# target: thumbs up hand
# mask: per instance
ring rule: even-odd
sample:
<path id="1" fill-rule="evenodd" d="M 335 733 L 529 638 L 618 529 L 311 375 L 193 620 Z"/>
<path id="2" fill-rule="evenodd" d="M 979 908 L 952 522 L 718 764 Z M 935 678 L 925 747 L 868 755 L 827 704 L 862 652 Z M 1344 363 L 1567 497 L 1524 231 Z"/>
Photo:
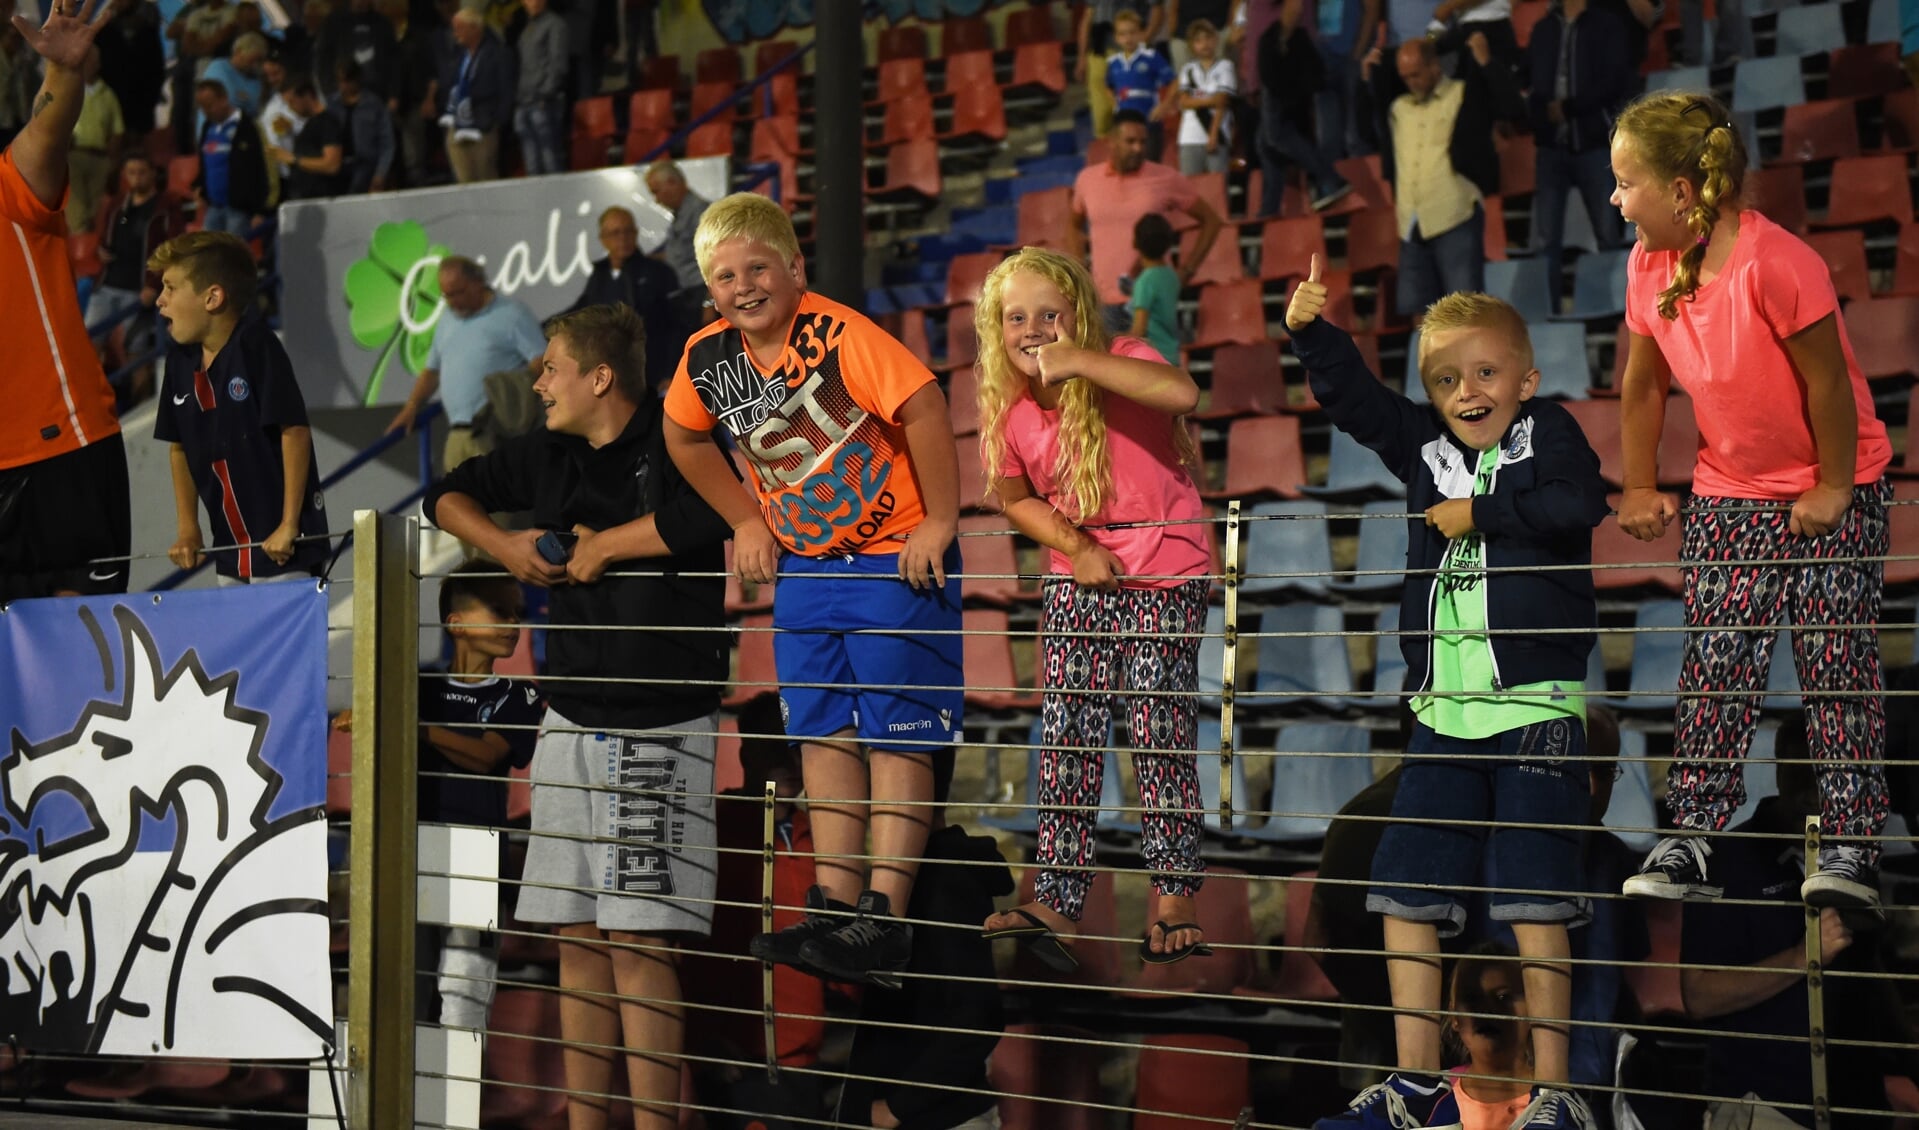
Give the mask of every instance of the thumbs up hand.
<path id="1" fill-rule="evenodd" d="M 1318 319 L 1327 304 L 1329 290 L 1321 281 L 1323 266 L 1321 256 L 1316 253 L 1311 258 L 1308 278 L 1296 287 L 1285 313 L 1285 324 L 1289 331 L 1296 332 Z"/>

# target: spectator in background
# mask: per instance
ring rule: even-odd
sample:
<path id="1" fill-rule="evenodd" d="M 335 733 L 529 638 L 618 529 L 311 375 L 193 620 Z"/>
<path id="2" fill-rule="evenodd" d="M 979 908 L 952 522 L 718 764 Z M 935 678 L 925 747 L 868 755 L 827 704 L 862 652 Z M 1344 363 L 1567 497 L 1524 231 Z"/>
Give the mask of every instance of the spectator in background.
<path id="1" fill-rule="evenodd" d="M 524 304 L 498 295 L 490 288 L 480 264 L 465 256 L 448 256 L 439 263 L 438 282 L 445 307 L 435 329 L 426 364 L 388 430 L 411 430 L 418 414 L 440 390 L 449 426 L 441 461 L 449 473 L 470 458 L 490 450 L 490 445 L 472 428 L 475 418 L 487 404 L 485 382 L 487 375 L 524 368 L 538 374 L 546 344 L 540 325 Z"/>
<path id="2" fill-rule="evenodd" d="M 1806 871 L 1803 847 L 1806 818 L 1822 811 L 1801 717 L 1784 721 L 1774 742 L 1778 795 L 1759 800 L 1754 816 L 1714 841 L 1713 878 L 1725 891 L 1720 902 L 1685 902 L 1681 942 L 1681 991 L 1687 1016 L 1707 1032 L 1703 1092 L 1715 1098 L 1708 1108 L 1709 1130 L 1781 1130 L 1812 1125 L 1813 1080 L 1805 1043 L 1808 1033 L 1806 907 L 1799 893 Z M 1872 1040 L 1909 1045 L 1913 1037 L 1893 994 L 1885 991 L 1886 966 L 1873 946 L 1853 932 L 1876 917 L 1850 918 L 1831 907 L 1818 909 L 1823 966 L 1848 975 L 1824 979 L 1826 1037 L 1838 1040 Z M 1912 1053 L 1854 1047 L 1826 1059 L 1832 1106 L 1887 1111 L 1884 1077 L 1915 1074 Z M 1833 1126 L 1862 1129 L 1888 1125 L 1885 1116 L 1834 1116 Z"/>
<path id="3" fill-rule="evenodd" d="M 995 840 L 946 821 L 945 810 L 953 775 L 952 759 L 935 759 L 934 806 L 928 815 L 932 826 L 906 915 L 919 924 L 904 986 L 895 992 L 865 992 L 847 1055 L 847 1078 L 832 1121 L 840 1124 L 896 1130 L 998 1130 L 1000 1124 L 986 1069 L 1005 1025 L 999 992 L 982 990 L 997 978 L 991 948 L 976 926 L 995 912 L 995 900 L 1015 893 L 1012 873 Z"/>
<path id="4" fill-rule="evenodd" d="M 1202 22 L 1210 25 L 1216 33 L 1227 37 L 1227 42 L 1217 45 L 1220 57 L 1230 57 L 1229 48 L 1237 41 L 1231 30 L 1243 23 L 1246 0 L 1168 0 L 1163 29 L 1170 59 L 1179 71 L 1193 58 L 1191 35 L 1193 25 Z"/>
<path id="5" fill-rule="evenodd" d="M 1325 79 L 1316 99 L 1317 142 L 1320 153 L 1330 161 L 1370 154 L 1374 149 L 1360 111 L 1360 64 L 1376 42 L 1376 31 L 1380 26 L 1381 0 L 1318 0 L 1314 29 Z"/>
<path id="6" fill-rule="evenodd" d="M 293 111 L 286 98 L 287 68 L 283 60 L 270 56 L 261 67 L 262 91 L 267 99 L 256 123 L 263 140 L 268 146 L 290 150 L 305 119 Z M 290 166 L 282 164 L 275 169 L 283 181 L 291 172 Z"/>
<path id="7" fill-rule="evenodd" d="M 225 53 L 228 44 L 237 31 L 234 25 L 234 6 L 223 0 L 198 0 L 179 11 L 167 27 L 166 36 L 176 43 L 177 65 L 174 69 L 173 108 L 183 108 L 195 100 L 197 82 L 211 59 Z M 178 148 L 182 151 L 191 150 L 201 124 L 196 115 L 177 111 L 171 116 Z"/>
<path id="8" fill-rule="evenodd" d="M 93 226 L 103 270 L 87 303 L 86 323 L 95 327 L 136 306 L 147 309 L 126 325 L 123 333 L 110 334 L 108 340 L 119 336 L 124 348 L 102 350 L 107 367 L 116 369 L 125 357 L 143 355 L 150 346 L 153 326 L 150 311 L 158 295 L 159 279 L 148 271 L 147 262 L 155 250 L 184 229 L 179 201 L 161 187 L 158 172 L 146 153 L 136 150 L 127 156 L 121 167 L 121 192 L 101 203 Z M 131 401 L 139 401 L 151 389 L 150 369 L 136 375 Z"/>
<path id="9" fill-rule="evenodd" d="M 1548 265 L 1552 310 L 1557 312 L 1563 289 L 1563 238 L 1568 194 L 1579 191 L 1600 249 L 1616 248 L 1623 241 L 1622 219 L 1609 199 L 1615 183 L 1610 164 L 1611 124 L 1638 84 L 1637 73 L 1619 65 L 1629 48 L 1628 30 L 1615 12 L 1586 0 L 1557 0 L 1533 31 L 1528 48 L 1532 89 L 1527 98 L 1536 149 L 1536 188 L 1533 202 L 1538 245 Z"/>
<path id="10" fill-rule="evenodd" d="M 358 195 L 386 190 L 397 149 L 392 119 L 385 105 L 364 88 L 359 64 L 348 62 L 342 64 L 337 76 L 337 96 L 330 111 L 341 119 L 344 133 L 345 177 L 341 189 L 345 194 Z"/>
<path id="11" fill-rule="evenodd" d="M 677 315 L 673 296 L 681 287 L 676 273 L 663 261 L 638 254 L 638 223 L 630 210 L 615 206 L 601 213 L 598 236 L 608 256 L 595 262 L 585 286 L 570 311 L 603 304 L 622 304 L 639 314 L 645 329 L 645 354 L 651 383 L 662 388 L 670 381 L 691 330 Z"/>
<path id="12" fill-rule="evenodd" d="M 62 205 L 68 176 L 67 148 L 83 102 L 82 67 L 100 27 L 75 0 L 67 0 L 38 27 L 17 16 L 12 24 L 33 54 L 45 61 L 45 77 L 37 95 L 38 110 L 0 156 L 0 227 L 10 228 L 11 238 L 0 240 L 0 304 L 14 316 L 0 330 L 0 371 L 6 383 L 7 411 L 0 415 L 0 604 L 25 597 L 126 592 L 131 535 L 126 456 L 111 388 L 89 343 L 78 303 L 70 299 L 48 301 L 76 293 Z"/>
<path id="13" fill-rule="evenodd" d="M 194 182 L 197 205 L 205 229 L 243 235 L 264 220 L 273 203 L 273 187 L 265 147 L 256 125 L 232 104 L 221 82 L 205 79 L 196 86 L 196 103 L 205 119 L 199 140 L 200 170 Z"/>
<path id="14" fill-rule="evenodd" d="M 1262 171 L 1261 217 L 1277 217 L 1281 211 L 1288 163 L 1301 168 L 1312 181 L 1312 209 L 1320 212 L 1351 193 L 1352 187 L 1312 138 L 1317 94 L 1324 86 L 1325 74 L 1320 55 L 1302 24 L 1305 0 L 1281 0 L 1278 17 L 1263 31 L 1258 48 L 1261 112 L 1256 146 Z"/>
<path id="15" fill-rule="evenodd" d="M 1466 78 L 1479 64 L 1472 50 L 1461 51 L 1461 47 L 1476 33 L 1484 35 L 1494 57 L 1507 67 L 1515 69 L 1523 64 L 1523 51 L 1518 45 L 1511 19 L 1512 0 L 1440 0 L 1433 13 L 1435 24 L 1444 25 L 1445 30 L 1437 32 L 1436 46 L 1443 56 L 1457 56 L 1455 71 L 1457 77 Z"/>
<path id="16" fill-rule="evenodd" d="M 341 63 L 352 62 L 359 66 L 365 87 L 383 98 L 387 92 L 391 73 L 396 61 L 397 45 L 393 27 L 385 16 L 375 9 L 372 0 L 349 0 L 345 7 L 335 11 L 325 24 L 316 46 L 316 72 L 321 83 L 330 85 L 335 82 Z"/>
<path id="17" fill-rule="evenodd" d="M 1401 45 L 1395 53 L 1396 70 L 1380 67 L 1382 51 L 1375 47 L 1364 64 L 1368 81 L 1378 86 L 1380 101 L 1388 106 L 1382 139 L 1383 173 L 1394 188 L 1401 247 L 1396 304 L 1401 315 L 1416 316 L 1446 293 L 1484 289 L 1484 196 L 1498 192 L 1500 167 L 1492 136 L 1497 121 L 1519 117 L 1524 105 L 1511 71 L 1497 61 L 1484 35 L 1474 35 L 1466 43 L 1479 65 L 1463 79 L 1444 76 L 1434 44 L 1424 37 Z"/>
<path id="18" fill-rule="evenodd" d="M 267 56 L 267 42 L 264 36 L 256 32 L 246 32 L 234 39 L 230 57 L 210 61 L 202 77 L 220 82 L 227 91 L 229 98 L 240 112 L 250 117 L 256 117 L 265 105 L 262 77 L 262 68 Z"/>
<path id="19" fill-rule="evenodd" d="M 328 111 L 315 83 L 301 79 L 287 94 L 288 105 L 305 120 L 290 150 L 274 146 L 268 149 L 270 157 L 289 168 L 283 194 L 284 200 L 309 200 L 340 195 L 343 183 L 342 171 L 345 167 L 345 130 L 340 117 Z"/>
<path id="20" fill-rule="evenodd" d="M 458 49 L 448 69 L 441 74 L 440 86 L 443 93 L 440 124 L 444 128 L 447 157 L 457 182 L 464 184 L 493 179 L 498 175 L 499 127 L 510 107 L 510 59 L 505 48 L 487 27 L 482 16 L 464 7 L 452 15 L 451 34 Z"/>
<path id="21" fill-rule="evenodd" d="M 1140 217 L 1154 211 L 1171 218 L 1183 213 L 1200 224 L 1191 254 L 1184 256 L 1178 273 L 1182 287 L 1205 259 L 1224 224 L 1220 216 L 1176 170 L 1146 159 L 1147 127 L 1143 117 L 1131 110 L 1116 114 L 1106 163 L 1086 167 L 1075 180 L 1065 239 L 1068 255 L 1085 260 L 1090 243 L 1092 273 L 1109 333 L 1127 333 L 1132 321 L 1121 280 L 1134 260 L 1133 231 Z"/>
<path id="22" fill-rule="evenodd" d="M 567 21 L 550 9 L 548 0 L 521 0 L 528 18 L 517 42 L 518 63 L 517 96 L 514 109 L 514 127 L 518 136 L 526 174 L 530 176 L 563 172 L 568 169 L 565 155 L 567 131 L 565 91 L 569 57 Z"/>
<path id="23" fill-rule="evenodd" d="M 394 123 L 405 186 L 418 187 L 427 183 L 429 152 L 427 144 L 427 126 L 436 115 L 433 104 L 438 70 L 433 49 L 435 22 L 411 16 L 407 0 L 382 0 L 381 10 L 396 29 L 395 74 L 385 93 Z"/>
<path id="24" fill-rule="evenodd" d="M 113 16 L 95 41 L 101 53 L 102 76 L 118 98 L 128 134 L 140 139 L 155 128 L 155 110 L 165 84 L 166 62 L 157 6 L 144 0 L 113 0 Z"/>
<path id="25" fill-rule="evenodd" d="M 1167 264 L 1171 251 L 1177 244 L 1177 237 L 1165 216 L 1154 211 L 1139 217 L 1133 232 L 1134 248 L 1139 258 L 1133 272 L 1134 279 L 1128 301 L 1131 317 L 1130 334 L 1149 343 L 1168 364 L 1181 365 L 1180 335 L 1177 320 L 1177 300 L 1180 283 L 1177 273 Z"/>
<path id="26" fill-rule="evenodd" d="M 706 323 L 707 288 L 694 251 L 694 235 L 710 201 L 689 188 L 683 171 L 669 158 L 660 158 L 648 168 L 645 179 L 648 191 L 659 205 L 670 213 L 671 219 L 664 240 L 654 254 L 674 270 L 680 287 L 673 300 L 674 315 L 681 332 L 690 334 Z"/>
<path id="27" fill-rule="evenodd" d="M 1109 86 L 1105 63 L 1113 48 L 1113 23 L 1120 12 L 1130 12 L 1141 21 L 1147 32 L 1157 33 L 1164 16 L 1162 0 L 1094 0 L 1082 8 L 1077 33 L 1075 80 L 1086 83 L 1095 137 L 1106 137 L 1112 129 L 1116 108 Z"/>
<path id="28" fill-rule="evenodd" d="M 75 124 L 68 154 L 69 184 L 66 212 L 70 231 L 86 231 L 93 220 L 98 204 L 106 192 L 124 140 L 125 126 L 120 105 L 112 89 L 100 77 L 100 55 L 97 45 L 88 52 L 83 66 L 84 96 L 79 120 Z"/>
<path id="29" fill-rule="evenodd" d="M 1114 52 L 1106 60 L 1106 80 L 1115 104 L 1115 112 L 1134 111 L 1148 122 L 1147 153 L 1156 160 L 1163 152 L 1163 118 L 1178 109 L 1170 99 L 1176 76 L 1170 63 L 1145 41 L 1143 22 L 1133 11 L 1121 11 L 1115 15 L 1113 23 Z"/>
<path id="30" fill-rule="evenodd" d="M 1182 175 L 1193 176 L 1208 172 L 1226 173 L 1232 165 L 1233 104 L 1238 92 L 1237 69 L 1230 59 L 1218 57 L 1220 42 L 1217 28 L 1206 20 L 1197 20 L 1188 26 L 1187 40 L 1192 58 L 1179 69 L 1178 98 L 1181 113 L 1178 137 L 1179 168 Z"/>

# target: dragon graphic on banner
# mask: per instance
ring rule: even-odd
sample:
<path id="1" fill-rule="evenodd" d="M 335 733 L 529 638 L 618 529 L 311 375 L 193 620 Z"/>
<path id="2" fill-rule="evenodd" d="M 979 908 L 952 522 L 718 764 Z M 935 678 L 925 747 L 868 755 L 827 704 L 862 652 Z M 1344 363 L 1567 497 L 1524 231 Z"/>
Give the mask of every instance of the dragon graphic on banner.
<path id="1" fill-rule="evenodd" d="M 326 596 L 311 584 L 284 584 L 153 596 L 22 601 L 0 610 L 0 719 L 10 736 L 0 775 L 0 1028 L 22 1046 L 43 1051 L 248 1058 L 315 1058 L 333 1039 L 324 805 Z"/>

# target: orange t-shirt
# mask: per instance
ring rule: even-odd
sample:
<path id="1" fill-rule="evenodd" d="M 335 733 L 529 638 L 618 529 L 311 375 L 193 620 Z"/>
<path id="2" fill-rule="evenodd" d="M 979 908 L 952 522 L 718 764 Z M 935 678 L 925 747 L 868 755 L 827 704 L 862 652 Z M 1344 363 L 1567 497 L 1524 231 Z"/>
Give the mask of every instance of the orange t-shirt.
<path id="1" fill-rule="evenodd" d="M 1657 313 L 1658 292 L 1670 284 L 1680 253 L 1650 252 L 1636 245 L 1630 253 L 1626 301 L 1627 328 L 1656 342 L 1678 382 L 1693 399 L 1701 441 L 1692 490 L 1700 496 L 1768 500 L 1794 500 L 1817 484 L 1819 462 L 1805 399 L 1805 387 L 1783 342 L 1839 309 L 1826 261 L 1807 244 L 1755 211 L 1744 210 L 1734 248 L 1723 270 L 1679 306 L 1670 322 Z M 1875 483 L 1890 462 L 1892 451 L 1884 424 L 1876 416 L 1872 394 L 1853 353 L 1843 320 L 1837 326 L 1857 413 L 1856 484 Z"/>
<path id="2" fill-rule="evenodd" d="M 0 332 L 0 379 L 9 393 L 6 412 L 0 412 L 0 469 L 13 468 L 65 454 L 119 433 L 113 393 L 87 335 L 67 246 L 67 228 L 62 208 L 47 208 L 34 194 L 15 165 L 11 148 L 0 156 L 0 220 L 9 229 L 0 234 L 0 304 L 11 324 Z"/>
<path id="3" fill-rule="evenodd" d="M 935 378 L 906 348 L 858 312 L 820 295 L 803 294 L 780 361 L 771 371 L 761 370 L 739 331 L 723 320 L 712 322 L 690 340 L 664 404 L 667 416 L 684 427 L 703 432 L 723 424 L 748 462 L 768 526 L 787 550 L 807 556 L 899 551 L 899 542 L 922 522 L 924 509 L 899 414 L 900 406 Z"/>

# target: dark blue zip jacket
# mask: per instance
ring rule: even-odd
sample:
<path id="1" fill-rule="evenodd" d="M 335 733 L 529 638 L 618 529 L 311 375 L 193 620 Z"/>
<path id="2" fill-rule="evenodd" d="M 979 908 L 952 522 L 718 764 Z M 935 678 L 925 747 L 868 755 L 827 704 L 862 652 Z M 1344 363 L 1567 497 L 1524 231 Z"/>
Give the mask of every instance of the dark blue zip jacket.
<path id="1" fill-rule="evenodd" d="M 1490 492 L 1473 500 L 1473 521 L 1485 540 L 1488 628 L 1499 688 L 1551 680 L 1583 684 L 1596 634 L 1596 604 L 1591 571 L 1591 531 L 1609 512 L 1597 457 L 1575 419 L 1558 404 L 1536 397 L 1525 402 L 1501 441 L 1502 452 Z M 1308 371 L 1313 394 L 1336 426 L 1379 455 L 1394 474 L 1408 485 L 1408 512 L 1417 516 L 1446 498 L 1471 497 L 1479 455 L 1453 437 L 1434 410 L 1387 388 L 1370 372 L 1349 335 L 1321 319 L 1293 335 L 1294 350 Z M 1406 689 L 1425 690 L 1430 684 L 1433 588 L 1450 540 L 1417 517 L 1409 519 L 1408 572 L 1401 605 L 1401 647 L 1408 666 Z M 1586 631 L 1533 634 L 1537 629 L 1585 629 Z"/>

